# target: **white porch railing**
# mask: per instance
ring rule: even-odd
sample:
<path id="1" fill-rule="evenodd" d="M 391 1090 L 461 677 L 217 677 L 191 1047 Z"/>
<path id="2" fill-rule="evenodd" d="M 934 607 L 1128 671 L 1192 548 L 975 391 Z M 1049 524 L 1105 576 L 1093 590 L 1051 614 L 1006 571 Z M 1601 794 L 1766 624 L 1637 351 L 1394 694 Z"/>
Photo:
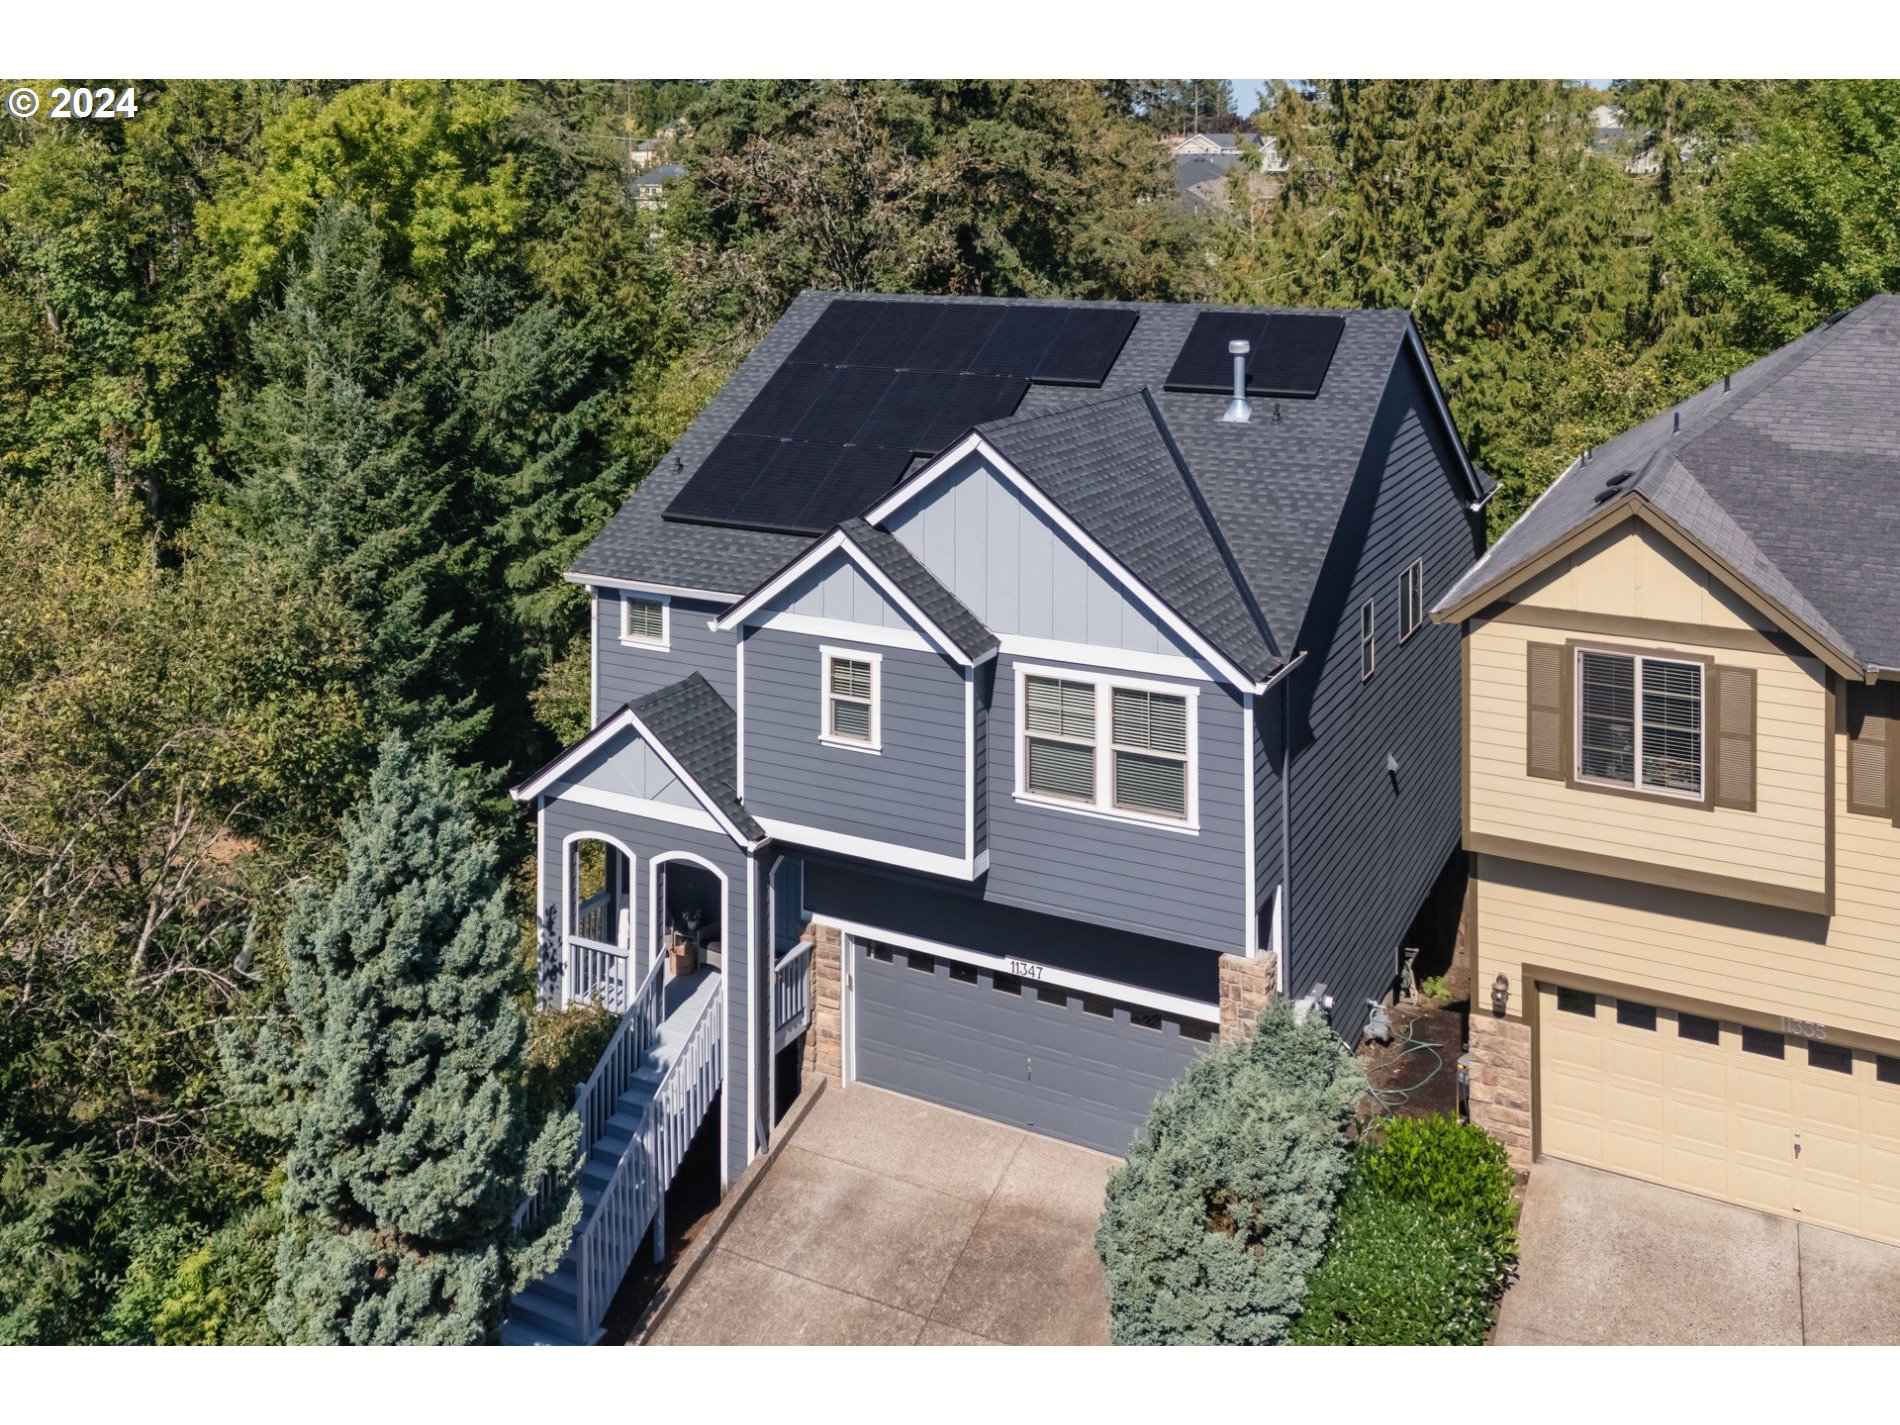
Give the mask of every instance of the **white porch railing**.
<path id="1" fill-rule="evenodd" d="M 579 936 L 595 942 L 612 943 L 616 941 L 614 922 L 614 896 L 611 890 L 604 890 L 584 900 L 577 910 L 575 932 Z"/>
<path id="2" fill-rule="evenodd" d="M 628 995 L 633 963 L 631 953 L 611 943 L 571 934 L 565 938 L 568 969 L 567 992 L 569 1003 L 596 998 L 609 1012 L 621 1012 L 629 1006 Z"/>
<path id="3" fill-rule="evenodd" d="M 773 1051 L 781 1050 L 807 1028 L 811 1019 L 810 972 L 813 943 L 807 940 L 801 942 L 776 963 L 773 975 Z"/>
<path id="4" fill-rule="evenodd" d="M 641 1066 L 657 1039 L 663 1012 L 665 974 L 662 966 L 656 966 L 643 983 L 589 1077 L 575 1088 L 574 1110 L 581 1123 L 581 1139 L 576 1163 L 584 1164 L 619 1099 L 631 1085 L 634 1072 Z M 533 1226 L 553 1202 L 553 1175 L 546 1175 L 517 1211 L 514 1221 L 518 1234 Z"/>
<path id="5" fill-rule="evenodd" d="M 725 990 L 724 982 L 706 999 L 678 1054 L 667 1067 L 575 1246 L 577 1273 L 577 1315 L 583 1340 L 596 1331 L 649 1226 L 655 1226 L 655 1260 L 664 1256 L 663 1194 L 721 1083 Z"/>

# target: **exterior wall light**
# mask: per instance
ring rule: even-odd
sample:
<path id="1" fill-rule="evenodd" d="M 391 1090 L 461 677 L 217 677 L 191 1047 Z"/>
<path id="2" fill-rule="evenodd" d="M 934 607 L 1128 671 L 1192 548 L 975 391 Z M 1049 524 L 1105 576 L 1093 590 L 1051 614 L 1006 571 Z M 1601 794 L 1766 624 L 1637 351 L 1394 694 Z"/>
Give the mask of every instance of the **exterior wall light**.
<path id="1" fill-rule="evenodd" d="M 1508 977 L 1500 971 L 1493 982 L 1491 989 L 1492 1008 L 1495 1014 L 1501 1016 L 1507 1013 L 1510 994 L 1510 983 Z"/>

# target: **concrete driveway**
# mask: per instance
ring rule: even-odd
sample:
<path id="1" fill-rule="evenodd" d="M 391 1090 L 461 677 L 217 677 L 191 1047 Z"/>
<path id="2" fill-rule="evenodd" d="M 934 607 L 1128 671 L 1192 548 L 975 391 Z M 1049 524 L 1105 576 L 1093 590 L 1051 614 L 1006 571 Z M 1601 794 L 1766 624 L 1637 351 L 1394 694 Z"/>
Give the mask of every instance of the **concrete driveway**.
<path id="1" fill-rule="evenodd" d="M 1900 1250 L 1787 1219 L 1555 1160 L 1545 1160 L 1532 1170 L 1520 1227 L 1522 1258 L 1520 1277 L 1501 1303 L 1495 1340 L 1498 1345 L 1619 1344 L 1900 1344 Z"/>
<path id="2" fill-rule="evenodd" d="M 1113 1158 L 861 1085 L 828 1089 L 809 1110 L 652 1331 L 651 1344 L 1086 1344 L 1107 1342 L 1106 1288 L 1091 1244 Z"/>

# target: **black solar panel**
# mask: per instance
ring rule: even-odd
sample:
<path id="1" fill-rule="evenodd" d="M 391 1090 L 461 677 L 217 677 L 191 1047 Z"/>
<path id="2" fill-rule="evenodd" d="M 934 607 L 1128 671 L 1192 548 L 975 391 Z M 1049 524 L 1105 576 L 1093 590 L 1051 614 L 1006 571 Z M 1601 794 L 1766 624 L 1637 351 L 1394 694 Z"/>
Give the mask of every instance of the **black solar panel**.
<path id="1" fill-rule="evenodd" d="M 774 374 L 731 427 L 733 433 L 760 436 L 785 436 L 799 424 L 812 403 L 820 397 L 833 379 L 833 370 L 829 367 L 806 365 L 784 365 Z"/>
<path id="2" fill-rule="evenodd" d="M 910 451 L 864 446 L 848 446 L 839 451 L 836 463 L 796 516 L 796 532 L 821 533 L 854 515 L 860 514 L 897 483 L 910 462 Z"/>
<path id="3" fill-rule="evenodd" d="M 975 425 L 1014 414 L 1028 388 L 1028 382 L 1019 376 L 962 375 L 945 392 L 940 406 L 913 441 L 910 448 L 920 454 L 928 454 L 943 449 Z"/>
<path id="4" fill-rule="evenodd" d="M 1019 373 L 1040 383 L 1100 387 L 1114 364 L 1136 322 L 1136 313 L 1120 310 L 1095 308 L 1072 310 L 1046 353 L 1033 369 Z"/>
<path id="5" fill-rule="evenodd" d="M 859 341 L 881 318 L 884 311 L 898 304 L 883 301 L 841 298 L 833 300 L 787 359 L 790 363 L 817 363 L 842 364 L 847 361 Z"/>
<path id="6" fill-rule="evenodd" d="M 829 368 L 835 373 L 829 385 L 812 401 L 803 418 L 787 433 L 798 439 L 824 442 L 836 446 L 852 442 L 900 373 L 886 368 L 854 366 Z"/>
<path id="7" fill-rule="evenodd" d="M 1307 313 L 1271 315 L 1262 340 L 1256 344 L 1248 372 L 1248 390 L 1251 394 L 1311 398 L 1319 393 L 1346 323 L 1340 316 Z"/>
<path id="8" fill-rule="evenodd" d="M 1165 389 L 1173 391 L 1223 393 L 1232 391 L 1233 359 L 1228 350 L 1228 342 L 1239 339 L 1249 341 L 1257 358 L 1267 320 L 1266 314 L 1207 312 L 1198 316 L 1164 383 Z"/>
<path id="9" fill-rule="evenodd" d="M 905 371 L 897 373 L 890 387 L 869 418 L 859 427 L 859 443 L 893 449 L 913 449 L 922 432 L 931 423 L 946 397 L 959 378 L 938 372 Z"/>
<path id="10" fill-rule="evenodd" d="M 1059 308 L 1013 307 L 1003 310 L 985 343 L 969 367 L 973 372 L 1027 376 L 1037 369 L 1066 322 L 1068 312 Z"/>
<path id="11" fill-rule="evenodd" d="M 938 320 L 925 341 L 916 350 L 908 364 L 915 368 L 954 373 L 975 370 L 974 363 L 996 325 L 1001 314 L 997 308 L 984 305 L 948 305 L 941 308 Z"/>
<path id="12" fill-rule="evenodd" d="M 932 328 L 936 325 L 942 308 L 936 304 L 914 303 L 884 303 L 884 310 L 875 324 L 856 345 L 849 360 L 854 364 L 890 367 L 908 367 L 928 339 Z"/>
<path id="13" fill-rule="evenodd" d="M 712 523 L 730 523 L 730 513 L 743 507 L 750 488 L 778 454 L 779 440 L 732 434 L 724 438 L 706 458 L 683 489 L 674 498 L 662 516 L 668 519 Z"/>

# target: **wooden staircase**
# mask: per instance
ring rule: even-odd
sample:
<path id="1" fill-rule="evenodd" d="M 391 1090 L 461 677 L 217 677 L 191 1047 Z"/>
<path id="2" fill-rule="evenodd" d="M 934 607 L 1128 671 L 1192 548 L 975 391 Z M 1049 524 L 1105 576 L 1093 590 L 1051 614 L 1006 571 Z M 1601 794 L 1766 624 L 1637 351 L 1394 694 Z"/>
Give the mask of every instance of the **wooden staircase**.
<path id="1" fill-rule="evenodd" d="M 676 980 L 666 980 L 660 965 L 642 985 L 589 1081 L 576 1090 L 576 1111 L 582 1122 L 582 1155 L 578 1184 L 584 1208 L 572 1243 L 558 1270 L 513 1296 L 500 1334 L 503 1345 L 583 1345 L 600 1339 L 602 1319 L 649 1227 L 657 1225 L 656 1260 L 663 1249 L 664 1194 L 721 1084 L 724 1014 L 723 979 L 706 968 Z M 530 1225 L 549 1205 L 552 1194 L 545 1188 L 526 1201 L 517 1216 L 518 1229 Z"/>

